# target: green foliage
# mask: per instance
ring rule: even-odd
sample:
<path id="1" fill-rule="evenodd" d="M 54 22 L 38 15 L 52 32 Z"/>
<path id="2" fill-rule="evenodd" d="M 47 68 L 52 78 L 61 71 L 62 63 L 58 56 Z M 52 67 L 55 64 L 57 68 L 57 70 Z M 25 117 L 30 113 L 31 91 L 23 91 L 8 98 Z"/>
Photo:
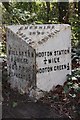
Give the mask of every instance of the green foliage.
<path id="1" fill-rule="evenodd" d="M 46 2 L 12 2 L 14 3 L 9 3 L 9 6 L 7 6 L 8 9 L 5 8 L 3 4 L 2 9 L 2 15 L 3 15 L 2 19 L 2 23 L 7 25 L 14 24 L 30 24 L 35 23 L 40 24 L 53 23 L 51 24 L 55 23 L 53 24 L 58 23 L 60 23 L 59 18 L 61 16 L 64 17 L 60 19 L 65 19 L 67 15 L 67 22 L 71 25 L 72 31 L 72 46 L 78 48 L 76 47 L 80 47 L 80 31 L 79 22 L 78 9 L 78 5 L 77 1 L 76 3 L 68 3 L 70 4 L 66 3 L 64 5 L 64 1 L 61 5 L 63 6 L 63 10 L 59 5 L 60 4 L 56 2 L 50 3 L 50 6 L 47 6 Z M 65 13 L 64 11 L 66 11 L 66 15 Z M 61 13 L 62 10 L 62 14 Z M 63 14 L 63 16 L 61 15 Z"/>
<path id="2" fill-rule="evenodd" d="M 72 46 L 77 47 L 80 41 L 80 32 L 79 21 L 78 8 L 78 3 L 74 3 L 70 3 L 70 12 L 69 21 L 71 25 L 72 29 Z M 74 8 L 74 4 L 76 5 Z"/>
<path id="3" fill-rule="evenodd" d="M 2 19 L 3 24 L 26 24 L 35 22 L 36 23 L 47 23 L 47 7 L 45 2 L 34 2 L 30 3 L 26 2 L 17 2 L 15 3 L 11 3 L 9 9 L 10 9 L 9 13 L 4 7 L 3 10 L 3 21 Z M 49 18 L 49 22 L 52 23 L 57 23 L 58 21 L 57 12 L 58 14 L 57 4 L 55 3 L 51 3 L 50 6 L 50 11 L 48 16 Z"/>
<path id="4" fill-rule="evenodd" d="M 12 107 L 15 108 L 17 106 L 17 102 L 13 101 Z"/>

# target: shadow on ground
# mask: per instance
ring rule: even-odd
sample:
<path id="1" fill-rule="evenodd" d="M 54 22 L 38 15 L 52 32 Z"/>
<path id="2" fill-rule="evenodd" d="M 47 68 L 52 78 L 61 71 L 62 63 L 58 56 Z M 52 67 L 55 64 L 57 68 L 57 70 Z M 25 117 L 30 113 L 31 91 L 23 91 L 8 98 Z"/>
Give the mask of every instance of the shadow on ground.
<path id="1" fill-rule="evenodd" d="M 57 118 L 55 119 L 59 118 L 63 118 L 64 116 L 65 115 L 60 116 L 58 111 L 53 107 L 50 106 L 50 105 L 37 101 L 39 102 L 33 102 L 29 99 L 27 95 L 21 95 L 18 93 L 12 90 L 10 90 L 10 88 L 8 86 L 8 84 L 5 88 L 3 85 L 3 97 L 4 101 L 3 99 L 2 110 L 2 116 L 3 120 L 5 118 L 21 118 L 19 119 L 23 118 L 21 119 L 26 118 L 31 118 L 29 119 L 36 118 Z M 7 90 L 9 89 L 9 91 Z"/>
<path id="2" fill-rule="evenodd" d="M 3 70 L 2 75 L 2 95 L 3 99 L 2 108 L 2 119 L 6 119 L 5 120 L 9 118 L 20 119 L 18 120 L 23 119 L 33 119 L 31 120 L 38 118 L 36 119 L 40 118 L 38 119 L 42 118 L 47 119 L 45 118 L 50 118 L 54 120 L 59 119 L 59 120 L 68 119 L 66 116 L 59 114 L 59 111 L 53 107 L 50 106 L 52 105 L 44 103 L 40 101 L 35 102 L 31 101 L 29 97 L 26 94 L 22 95 L 17 92 L 18 91 L 14 91 L 10 88 L 10 84 L 6 81 L 8 80 L 7 74 L 7 70 Z"/>

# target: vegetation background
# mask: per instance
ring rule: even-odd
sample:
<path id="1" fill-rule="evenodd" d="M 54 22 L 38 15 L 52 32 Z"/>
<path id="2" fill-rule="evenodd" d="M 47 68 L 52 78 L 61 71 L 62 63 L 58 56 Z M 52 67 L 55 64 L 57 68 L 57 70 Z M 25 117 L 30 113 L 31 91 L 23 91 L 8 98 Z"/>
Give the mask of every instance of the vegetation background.
<path id="1" fill-rule="evenodd" d="M 80 1 L 78 2 L 70 2 L 67 0 L 66 1 L 68 2 L 37 2 L 39 1 L 35 2 L 2 2 L 2 3 L 0 10 L 2 7 L 1 13 L 2 11 L 2 18 L 1 20 L 2 26 L 14 24 L 33 24 L 31 23 L 40 24 L 44 24 L 42 23 L 46 24 L 48 23 L 49 25 L 50 23 L 52 24 L 64 23 L 65 24 L 70 24 L 72 29 L 72 46 L 77 48 L 78 47 L 79 49 L 80 45 Z M 2 51 L 4 54 L 5 50 L 5 46 L 6 42 L 4 35 L 5 37 L 5 32 L 3 28 L 3 36 L 2 47 L 3 47 Z"/>
<path id="2" fill-rule="evenodd" d="M 58 86 L 57 85 L 55 91 L 50 91 L 50 93 L 47 93 L 44 98 L 40 99 L 44 102 L 52 104 L 50 105 L 52 106 L 56 106 L 56 107 L 60 112 L 60 113 L 64 112 L 62 113 L 66 115 L 71 119 L 75 119 L 78 120 L 80 115 L 80 1 L 78 2 L 70 2 L 67 0 L 67 2 L 59 2 L 59 0 L 58 1 L 58 2 L 18 2 L 2 2 L 2 4 L 0 4 L 0 12 L 2 15 L 2 19 L 0 19 L 1 23 L 0 30 L 0 56 L 2 56 L 6 55 L 6 32 L 5 27 L 6 25 L 21 24 L 69 24 L 71 25 L 72 33 L 72 57 L 71 55 L 72 63 L 72 73 L 70 76 L 69 74 L 66 82 L 65 82 L 63 86 Z M 7 89 L 8 87 L 5 78 L 7 78 L 5 74 L 5 69 L 6 71 L 5 65 L 6 67 L 6 63 L 4 60 L 3 65 L 3 75 L 4 73 L 3 79 L 4 89 Z M 13 102 L 13 107 L 14 105 L 14 100 Z M 9 92 L 8 90 L 7 95 Z M 57 103 L 57 104 L 54 103 L 58 102 Z M 2 37 L 2 41 L 1 39 Z M 6 98 L 7 100 L 7 97 Z"/>

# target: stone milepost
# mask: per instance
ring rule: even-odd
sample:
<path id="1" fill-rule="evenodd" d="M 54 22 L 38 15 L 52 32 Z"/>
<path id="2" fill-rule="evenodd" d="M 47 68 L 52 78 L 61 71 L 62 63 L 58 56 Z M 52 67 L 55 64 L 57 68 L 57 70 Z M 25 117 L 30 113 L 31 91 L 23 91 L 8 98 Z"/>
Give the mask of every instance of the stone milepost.
<path id="1" fill-rule="evenodd" d="M 17 88 L 19 92 L 20 90 L 24 91 L 24 93 L 28 91 L 31 86 L 35 86 L 35 85 L 41 90 L 45 91 L 49 91 L 55 86 L 59 84 L 62 85 L 66 80 L 66 75 L 71 73 L 71 28 L 69 25 L 65 24 L 44 24 L 40 25 L 16 25 L 8 26 L 7 29 L 7 44 L 8 64 L 8 72 L 10 76 L 10 78 L 9 82 L 11 83 L 11 87 L 13 88 Z"/>

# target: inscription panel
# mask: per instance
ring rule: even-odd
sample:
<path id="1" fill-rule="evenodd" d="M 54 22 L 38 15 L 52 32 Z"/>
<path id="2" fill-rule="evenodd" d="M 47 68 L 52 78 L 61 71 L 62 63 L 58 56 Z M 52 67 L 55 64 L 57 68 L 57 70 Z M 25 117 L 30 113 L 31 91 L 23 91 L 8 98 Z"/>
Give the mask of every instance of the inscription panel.
<path id="1" fill-rule="evenodd" d="M 27 91 L 28 84 L 34 85 L 35 81 L 35 75 L 34 75 L 36 71 L 34 67 L 33 69 L 33 65 L 35 65 L 35 54 L 34 49 L 29 46 L 28 45 L 25 41 L 23 41 L 15 35 L 14 36 L 13 38 L 13 34 L 9 33 L 11 35 L 9 36 L 8 37 L 7 53 L 8 55 L 8 72 L 10 77 L 11 87 L 13 88 L 17 88 L 20 92 L 22 91 L 27 92 L 26 89 Z M 28 82 L 29 80 L 29 84 Z"/>

